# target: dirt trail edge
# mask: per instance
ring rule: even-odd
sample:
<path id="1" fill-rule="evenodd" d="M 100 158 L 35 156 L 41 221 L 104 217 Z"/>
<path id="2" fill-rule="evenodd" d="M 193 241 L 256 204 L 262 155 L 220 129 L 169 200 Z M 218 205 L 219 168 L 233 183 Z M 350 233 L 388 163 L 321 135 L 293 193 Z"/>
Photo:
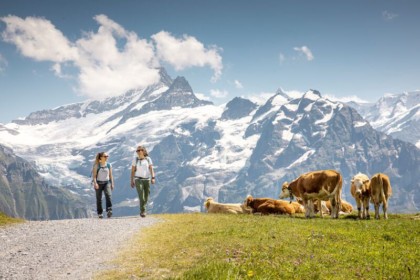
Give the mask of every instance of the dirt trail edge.
<path id="1" fill-rule="evenodd" d="M 135 217 L 126 217 L 106 219 L 84 219 L 41 221 L 31 221 L 21 224 L 5 227 L 0 227 L 0 279 L 92 279 L 96 272 L 112 267 L 108 262 L 115 258 L 120 248 L 124 246 L 137 231 L 161 221 L 149 216 L 145 218 Z"/>

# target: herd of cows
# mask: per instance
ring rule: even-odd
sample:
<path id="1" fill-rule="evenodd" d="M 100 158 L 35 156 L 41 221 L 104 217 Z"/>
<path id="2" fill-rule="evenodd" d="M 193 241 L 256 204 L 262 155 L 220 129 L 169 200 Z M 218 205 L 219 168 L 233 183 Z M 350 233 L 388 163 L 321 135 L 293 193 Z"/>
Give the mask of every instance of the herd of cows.
<path id="1" fill-rule="evenodd" d="M 305 218 L 310 218 L 314 217 L 315 213 L 319 212 L 321 217 L 326 213 L 330 214 L 332 218 L 338 218 L 340 214 L 347 214 L 353 211 L 352 205 L 341 199 L 343 179 L 339 172 L 332 170 L 322 170 L 305 173 L 289 183 L 285 182 L 282 187 L 281 192 L 279 196 L 280 200 L 269 198 L 253 198 L 250 194 L 243 203 L 236 203 L 228 204 L 215 202 L 212 198 L 208 198 L 204 204 L 208 213 L 220 213 L 245 214 L 260 213 L 264 215 L 273 214 L 285 214 L 292 215 L 296 213 L 305 213 Z M 369 210 L 369 203 L 373 203 L 375 210 L 375 218 L 380 219 L 379 210 L 380 204 L 383 205 L 384 218 L 387 219 L 388 200 L 392 193 L 390 181 L 387 175 L 380 173 L 373 175 L 370 179 L 366 174 L 359 173 L 351 179 L 351 193 L 356 202 L 358 213 L 358 218 L 363 219 L 370 219 Z M 289 197 L 290 201 L 282 200 Z M 296 202 L 292 201 L 296 196 Z"/>

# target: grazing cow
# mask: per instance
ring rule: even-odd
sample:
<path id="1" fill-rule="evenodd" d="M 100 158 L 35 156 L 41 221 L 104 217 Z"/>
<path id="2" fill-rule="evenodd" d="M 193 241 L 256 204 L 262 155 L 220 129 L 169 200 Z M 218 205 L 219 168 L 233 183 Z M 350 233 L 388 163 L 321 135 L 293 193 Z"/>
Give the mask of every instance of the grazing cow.
<path id="1" fill-rule="evenodd" d="M 285 182 L 282 187 L 282 191 L 279 197 L 282 198 L 290 197 L 292 200 L 293 195 L 302 198 L 305 209 L 305 216 L 308 218 L 313 217 L 313 199 L 326 200 L 330 200 L 333 209 L 331 212 L 331 218 L 338 218 L 339 210 L 341 206 L 342 178 L 341 174 L 333 170 L 322 170 L 307 173 L 302 175 L 290 183 Z"/>
<path id="2" fill-rule="evenodd" d="M 388 204 L 388 199 L 392 194 L 392 190 L 389 178 L 386 174 L 378 173 L 373 175 L 370 181 L 371 200 L 374 204 L 375 210 L 375 218 L 378 219 L 380 218 L 379 211 L 379 207 L 382 202 L 383 204 L 384 219 L 388 218 L 387 212 Z"/>
<path id="3" fill-rule="evenodd" d="M 359 173 L 352 178 L 351 183 L 351 195 L 355 198 L 357 206 L 358 212 L 358 217 L 361 219 L 370 219 L 369 210 L 369 202 L 371 193 L 369 181 L 370 181 L 367 175 Z"/>
<path id="4" fill-rule="evenodd" d="M 239 204 L 226 204 L 218 203 L 213 200 L 214 199 L 210 197 L 209 199 L 208 197 L 204 205 L 206 208 L 208 213 L 221 213 L 238 214 L 242 214 L 242 213 L 246 214 L 250 214 L 252 211 L 252 209 L 246 207 L 245 208 L 243 204 L 237 203 Z"/>
<path id="5" fill-rule="evenodd" d="M 288 202 L 287 201 L 271 199 L 272 198 L 254 198 L 250 195 L 248 195 L 244 203 L 246 206 L 251 208 L 253 213 L 259 212 L 264 215 L 273 214 L 287 214 L 291 215 L 296 212 L 295 207 Z"/>

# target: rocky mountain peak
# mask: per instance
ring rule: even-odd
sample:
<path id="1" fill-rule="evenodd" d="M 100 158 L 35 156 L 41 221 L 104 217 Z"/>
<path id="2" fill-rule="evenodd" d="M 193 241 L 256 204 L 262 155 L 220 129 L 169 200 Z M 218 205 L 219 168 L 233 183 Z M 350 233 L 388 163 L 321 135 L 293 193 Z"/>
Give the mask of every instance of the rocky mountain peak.
<path id="1" fill-rule="evenodd" d="M 187 80 L 183 77 L 178 76 L 173 82 L 170 87 L 168 91 L 169 92 L 180 92 L 189 93 L 193 93 L 193 91 Z"/>
<path id="2" fill-rule="evenodd" d="M 243 117 L 248 116 L 257 106 L 256 104 L 247 99 L 245 99 L 240 97 L 236 97 L 226 104 L 226 108 L 221 117 L 223 119 L 239 119 Z"/>
<path id="3" fill-rule="evenodd" d="M 169 87 L 170 87 L 173 82 L 173 80 L 168 74 L 165 69 L 166 68 L 160 67 L 159 70 L 160 78 L 160 82 Z"/>

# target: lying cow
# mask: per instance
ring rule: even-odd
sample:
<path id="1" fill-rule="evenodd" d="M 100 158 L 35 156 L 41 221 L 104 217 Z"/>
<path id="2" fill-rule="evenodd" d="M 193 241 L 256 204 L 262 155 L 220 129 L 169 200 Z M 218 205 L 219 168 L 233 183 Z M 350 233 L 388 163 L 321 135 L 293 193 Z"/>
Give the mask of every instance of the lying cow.
<path id="1" fill-rule="evenodd" d="M 323 217 L 323 214 L 329 214 L 331 213 L 331 204 L 328 205 L 330 205 L 329 209 L 328 206 L 327 208 L 326 201 L 321 201 L 316 199 L 311 202 L 312 201 L 308 201 L 308 204 L 313 204 L 313 210 L 315 214 L 319 212 L 321 217 Z M 303 208 L 304 203 L 302 199 L 300 197 L 296 197 L 297 203 L 299 203 Z M 321 209 L 322 211 L 319 210 Z M 293 201 L 292 203 L 294 203 Z M 304 213 L 303 211 L 302 213 Z"/>
<path id="2" fill-rule="evenodd" d="M 305 213 L 305 209 L 303 205 L 297 202 L 291 202 L 291 203 L 289 202 L 291 206 L 295 209 L 295 213 Z"/>
<path id="3" fill-rule="evenodd" d="M 316 171 L 307 173 L 302 175 L 290 183 L 285 182 L 282 187 L 280 198 L 285 198 L 290 197 L 291 200 L 295 196 L 302 198 L 305 209 L 305 216 L 309 218 L 314 216 L 313 211 L 313 199 L 326 200 L 330 200 L 332 205 L 331 218 L 338 218 L 339 212 L 341 205 L 342 179 L 341 174 L 333 170 L 323 170 L 321 171 Z"/>
<path id="4" fill-rule="evenodd" d="M 380 218 L 379 211 L 379 207 L 382 202 L 383 205 L 384 219 L 388 218 L 387 212 L 388 204 L 388 198 L 392 195 L 392 190 L 391 186 L 390 181 L 387 175 L 380 173 L 377 174 L 373 175 L 370 181 L 371 200 L 374 204 L 375 210 L 375 218 L 378 219 Z"/>
<path id="5" fill-rule="evenodd" d="M 206 202 L 204 204 L 205 208 L 206 208 L 208 213 L 223 213 L 238 214 L 242 214 L 242 213 L 246 214 L 250 214 L 252 210 L 239 203 L 235 204 L 224 204 L 215 202 L 213 198 L 209 197 L 211 198 L 207 198 Z"/>
<path id="6" fill-rule="evenodd" d="M 341 202 L 341 206 L 339 214 L 348 214 L 352 213 L 353 209 L 353 206 L 349 203 L 346 201 L 342 199 Z M 332 210 L 332 209 L 330 201 L 325 201 L 325 206 L 329 214 Z"/>
<path id="7" fill-rule="evenodd" d="M 244 203 L 245 206 L 252 209 L 252 213 L 256 213 L 258 212 L 264 215 L 273 214 L 286 214 L 293 215 L 296 211 L 295 206 L 286 201 L 281 200 L 277 200 L 269 198 L 254 198 L 250 195 L 248 195 Z"/>
<path id="8" fill-rule="evenodd" d="M 370 181 L 367 175 L 359 173 L 352 178 L 351 183 L 351 188 L 350 190 L 352 195 L 356 201 L 358 212 L 358 217 L 361 219 L 370 219 L 369 210 L 369 202 L 371 194 L 370 185 L 369 183 Z"/>

